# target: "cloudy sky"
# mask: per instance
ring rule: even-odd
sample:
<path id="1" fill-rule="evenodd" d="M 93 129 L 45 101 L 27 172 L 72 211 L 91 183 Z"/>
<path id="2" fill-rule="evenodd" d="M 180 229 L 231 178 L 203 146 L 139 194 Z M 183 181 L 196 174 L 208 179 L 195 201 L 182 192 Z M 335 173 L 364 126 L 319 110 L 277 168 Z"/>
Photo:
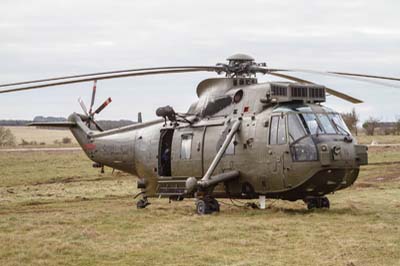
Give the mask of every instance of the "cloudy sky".
<path id="1" fill-rule="evenodd" d="M 259 62 L 266 62 L 269 66 L 355 72 L 400 77 L 400 0 L 331 1 L 264 1 L 260 0 L 228 1 L 148 0 L 144 1 L 126 0 L 111 1 L 105 0 L 38 0 L 34 1 L 0 0 L 0 83 L 4 83 L 64 75 L 131 68 L 176 65 L 211 65 L 223 61 L 230 55 L 238 52 L 250 54 Z M 114 102 L 100 115 L 98 119 L 136 119 L 137 112 L 142 111 L 145 121 L 155 117 L 154 111 L 157 107 L 170 104 L 178 111 L 186 111 L 191 102 L 196 100 L 195 88 L 198 82 L 215 74 L 205 73 L 196 73 L 102 81 L 98 83 L 97 105 L 110 95 Z M 32 119 L 35 115 L 66 116 L 72 112 L 81 110 L 77 102 L 79 95 L 89 103 L 92 83 L 84 83 L 53 88 L 1 95 L 0 119 Z M 344 92 L 364 100 L 365 104 L 353 105 L 332 97 L 328 98 L 327 105 L 339 111 L 350 111 L 354 106 L 364 120 L 372 115 L 383 120 L 394 120 L 400 113 L 400 89 L 355 81 L 300 74 L 299 76 Z M 270 77 L 260 77 L 261 81 L 276 80 Z"/>

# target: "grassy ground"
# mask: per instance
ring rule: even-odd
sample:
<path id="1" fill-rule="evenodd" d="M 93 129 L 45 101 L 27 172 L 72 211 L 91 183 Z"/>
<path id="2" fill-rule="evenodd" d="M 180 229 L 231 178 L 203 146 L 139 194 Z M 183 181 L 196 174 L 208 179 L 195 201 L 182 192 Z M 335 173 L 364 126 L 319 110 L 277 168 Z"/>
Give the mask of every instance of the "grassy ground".
<path id="1" fill-rule="evenodd" d="M 358 141 L 358 143 L 363 144 L 370 144 L 373 142 L 380 144 L 400 144 L 400 135 L 380 135 L 368 136 L 362 133 L 358 136 L 356 137 Z"/>
<path id="2" fill-rule="evenodd" d="M 34 141 L 37 142 L 37 146 L 44 146 L 39 144 L 42 143 L 47 147 L 52 146 L 56 147 L 60 145 L 55 145 L 54 142 L 57 141 L 61 142 L 63 138 L 67 137 L 71 139 L 72 143 L 66 146 L 74 146 L 78 145 L 76 141 L 71 132 L 67 129 L 49 129 L 24 126 L 7 126 L 12 132 L 15 135 L 17 144 L 21 144 L 23 138 L 26 142 L 30 142 Z M 65 146 L 67 145 L 62 145 Z"/>
<path id="3" fill-rule="evenodd" d="M 353 187 L 329 196 L 331 203 L 331 210 L 308 211 L 302 202 L 269 201 L 269 207 L 265 210 L 255 210 L 247 208 L 221 204 L 221 213 L 202 217 L 195 215 L 193 201 L 187 200 L 170 204 L 164 199 L 154 199 L 147 209 L 137 210 L 132 196 L 137 192 L 134 177 L 107 169 L 103 175 L 93 168 L 82 152 L 25 152 L 21 153 L 0 153 L 0 265 L 400 265 L 400 183 L 399 164 L 385 165 L 371 165 L 363 168 L 359 179 Z M 400 148 L 370 148 L 371 162 L 394 161 L 400 157 Z"/>

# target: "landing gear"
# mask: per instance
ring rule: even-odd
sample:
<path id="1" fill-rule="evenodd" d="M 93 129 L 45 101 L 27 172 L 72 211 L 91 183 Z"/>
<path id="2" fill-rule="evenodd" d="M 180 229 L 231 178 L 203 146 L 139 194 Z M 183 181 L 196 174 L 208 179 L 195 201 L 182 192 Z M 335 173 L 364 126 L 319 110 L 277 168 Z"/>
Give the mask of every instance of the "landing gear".
<path id="1" fill-rule="evenodd" d="M 139 200 L 136 205 L 137 205 L 137 209 L 143 209 L 147 207 L 147 206 L 151 204 L 148 200 L 147 197 L 143 197 L 145 198 Z"/>
<path id="2" fill-rule="evenodd" d="M 214 212 L 219 212 L 220 210 L 220 206 L 218 202 L 215 198 L 209 196 L 204 198 L 196 200 L 196 210 L 197 214 L 201 215 L 210 214 Z"/>
<path id="3" fill-rule="evenodd" d="M 326 197 L 312 197 L 314 198 L 309 198 L 304 200 L 307 205 L 307 207 L 309 210 L 314 209 L 319 209 L 323 208 L 328 209 L 330 208 L 330 203 L 328 198 Z"/>

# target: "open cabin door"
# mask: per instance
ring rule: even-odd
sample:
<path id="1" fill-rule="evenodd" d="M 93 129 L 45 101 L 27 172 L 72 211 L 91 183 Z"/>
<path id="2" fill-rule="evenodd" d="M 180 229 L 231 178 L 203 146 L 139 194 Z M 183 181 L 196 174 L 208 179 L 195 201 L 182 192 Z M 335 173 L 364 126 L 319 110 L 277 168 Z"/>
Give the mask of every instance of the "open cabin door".
<path id="1" fill-rule="evenodd" d="M 171 155 L 172 143 L 174 131 L 174 129 L 162 129 L 160 132 L 159 150 L 158 155 L 158 175 L 161 176 L 171 176 Z"/>

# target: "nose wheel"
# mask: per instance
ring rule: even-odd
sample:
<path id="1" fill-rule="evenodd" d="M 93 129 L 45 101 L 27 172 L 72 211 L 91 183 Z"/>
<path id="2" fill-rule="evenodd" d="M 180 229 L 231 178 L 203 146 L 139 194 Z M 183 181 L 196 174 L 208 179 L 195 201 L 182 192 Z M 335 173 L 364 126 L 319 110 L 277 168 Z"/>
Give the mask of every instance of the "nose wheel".
<path id="1" fill-rule="evenodd" d="M 304 200 L 307 205 L 307 207 L 309 210 L 314 209 L 322 209 L 320 208 L 329 209 L 330 207 L 330 202 L 328 198 L 326 197 L 315 197 L 311 198 L 308 198 Z"/>
<path id="2" fill-rule="evenodd" d="M 196 210 L 197 214 L 201 215 L 210 214 L 214 212 L 219 212 L 220 210 L 220 206 L 218 202 L 215 198 L 211 197 L 204 197 L 206 198 L 197 199 L 196 204 Z"/>
<path id="3" fill-rule="evenodd" d="M 137 205 L 137 209 L 143 209 L 147 207 L 147 206 L 151 204 L 148 200 L 147 197 L 143 197 L 145 198 L 139 200 L 136 205 Z"/>

